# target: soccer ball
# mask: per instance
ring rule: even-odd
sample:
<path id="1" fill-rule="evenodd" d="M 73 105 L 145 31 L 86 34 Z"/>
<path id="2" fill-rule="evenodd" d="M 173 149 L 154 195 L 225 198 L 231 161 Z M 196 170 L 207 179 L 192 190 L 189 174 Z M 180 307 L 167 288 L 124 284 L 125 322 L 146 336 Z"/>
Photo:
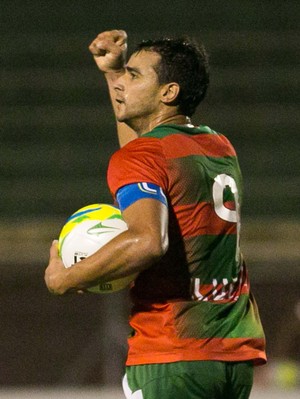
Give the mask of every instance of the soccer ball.
<path id="1" fill-rule="evenodd" d="M 127 230 L 127 225 L 123 219 L 120 210 L 112 205 L 102 204 L 91 204 L 80 209 L 71 215 L 63 227 L 59 236 L 58 249 L 63 262 L 66 268 L 70 267 L 81 260 L 86 258 L 94 253 L 103 246 L 121 233 Z M 88 288 L 88 291 L 95 293 L 109 293 L 118 291 L 125 288 L 135 279 L 136 275 L 132 275 L 112 281 L 98 284 L 98 285 Z"/>

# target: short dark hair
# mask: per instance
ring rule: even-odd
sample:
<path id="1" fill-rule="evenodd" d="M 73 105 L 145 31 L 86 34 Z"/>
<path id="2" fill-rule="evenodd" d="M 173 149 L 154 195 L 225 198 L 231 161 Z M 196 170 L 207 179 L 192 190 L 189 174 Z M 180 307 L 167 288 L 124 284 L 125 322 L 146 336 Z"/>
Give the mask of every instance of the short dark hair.
<path id="1" fill-rule="evenodd" d="M 176 103 L 183 114 L 187 116 L 192 116 L 200 103 L 205 97 L 209 83 L 209 69 L 208 56 L 204 47 L 201 43 L 196 43 L 187 37 L 177 39 L 165 38 L 154 40 L 150 40 L 142 41 L 136 48 L 134 52 L 138 52 L 142 50 L 156 52 L 161 56 L 161 60 L 155 69 L 157 73 L 160 84 L 175 82 L 179 84 L 180 90 L 178 98 Z"/>

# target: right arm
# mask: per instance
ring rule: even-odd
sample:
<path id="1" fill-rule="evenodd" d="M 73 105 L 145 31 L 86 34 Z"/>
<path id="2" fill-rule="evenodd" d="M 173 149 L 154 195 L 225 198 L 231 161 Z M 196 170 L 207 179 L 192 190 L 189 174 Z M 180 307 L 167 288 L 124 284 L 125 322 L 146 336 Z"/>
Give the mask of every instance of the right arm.
<path id="1" fill-rule="evenodd" d="M 101 282 L 111 281 L 138 273 L 150 267 L 165 254 L 168 248 L 168 207 L 156 199 L 144 198 L 133 203 L 122 213 L 128 229 L 116 237 L 90 256 L 75 264 L 69 268 L 65 268 L 58 253 L 57 242 L 53 242 L 50 252 L 50 257 L 48 266 L 45 272 L 45 282 L 50 292 L 54 294 L 61 295 L 69 291 L 79 291 L 95 285 Z"/>
<path id="2" fill-rule="evenodd" d="M 114 84 L 118 77 L 124 74 L 125 70 L 124 68 L 126 59 L 127 47 L 127 35 L 125 31 L 119 30 L 114 30 L 100 33 L 90 45 L 89 48 L 100 71 L 103 72 L 107 83 L 112 105 L 114 112 L 116 106 Z M 116 121 L 117 125 L 117 131 L 120 147 L 121 147 L 138 137 L 135 131 L 132 130 L 129 126 L 124 123 Z"/>

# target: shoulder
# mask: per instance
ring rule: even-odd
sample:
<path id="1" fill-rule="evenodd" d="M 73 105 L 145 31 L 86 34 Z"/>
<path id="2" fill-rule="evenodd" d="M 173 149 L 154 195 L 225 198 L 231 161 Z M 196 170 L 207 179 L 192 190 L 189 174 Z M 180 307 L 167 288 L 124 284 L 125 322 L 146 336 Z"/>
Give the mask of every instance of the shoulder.
<path id="1" fill-rule="evenodd" d="M 118 188 L 126 184 L 141 182 L 154 183 L 164 188 L 166 183 L 165 162 L 165 158 L 162 151 L 160 140 L 153 138 L 139 138 L 132 141 L 114 153 L 110 160 L 107 175 L 109 185 L 112 192 L 116 192 Z"/>
<path id="2" fill-rule="evenodd" d="M 134 157 L 143 155 L 146 156 L 154 156 L 162 151 L 160 140 L 155 138 L 150 137 L 148 138 L 139 138 L 134 140 L 130 142 L 120 149 L 113 154 L 112 159 L 116 158 L 120 159 Z"/>
<path id="3" fill-rule="evenodd" d="M 133 168 L 138 167 L 152 167 L 156 165 L 159 167 L 162 167 L 164 162 L 165 157 L 163 151 L 160 140 L 153 138 L 139 138 L 132 141 L 114 153 L 111 158 L 109 164 L 109 168 L 119 168 L 122 164 L 122 168 L 127 167 Z"/>

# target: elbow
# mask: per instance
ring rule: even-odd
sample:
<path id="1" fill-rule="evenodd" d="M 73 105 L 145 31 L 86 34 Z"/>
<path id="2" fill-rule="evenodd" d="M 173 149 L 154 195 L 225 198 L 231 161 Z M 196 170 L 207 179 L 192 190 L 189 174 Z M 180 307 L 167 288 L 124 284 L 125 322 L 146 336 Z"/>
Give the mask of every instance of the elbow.
<path id="1" fill-rule="evenodd" d="M 157 250 L 157 256 L 160 258 L 165 255 L 169 247 L 169 242 L 168 235 L 165 236 L 167 237 L 163 237 L 163 239 L 158 243 Z"/>
<path id="2" fill-rule="evenodd" d="M 159 260 L 162 256 L 164 256 L 168 249 L 169 245 L 168 235 L 159 238 L 150 236 L 142 238 L 143 244 L 141 250 L 141 255 L 146 259 L 152 264 Z"/>

